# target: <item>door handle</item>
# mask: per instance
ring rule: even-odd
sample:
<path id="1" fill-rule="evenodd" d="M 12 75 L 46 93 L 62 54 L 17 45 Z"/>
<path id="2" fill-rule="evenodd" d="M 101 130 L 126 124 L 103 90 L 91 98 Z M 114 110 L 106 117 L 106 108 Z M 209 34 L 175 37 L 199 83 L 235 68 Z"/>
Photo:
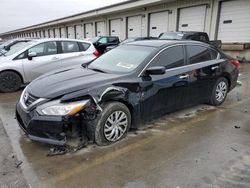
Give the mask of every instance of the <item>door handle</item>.
<path id="1" fill-rule="evenodd" d="M 187 74 L 179 76 L 180 79 L 185 79 L 189 78 L 189 74 Z"/>
<path id="2" fill-rule="evenodd" d="M 215 66 L 210 68 L 213 70 L 215 70 L 219 68 L 219 66 Z"/>
<path id="3" fill-rule="evenodd" d="M 53 57 L 52 60 L 54 61 L 59 59 L 59 57 Z"/>

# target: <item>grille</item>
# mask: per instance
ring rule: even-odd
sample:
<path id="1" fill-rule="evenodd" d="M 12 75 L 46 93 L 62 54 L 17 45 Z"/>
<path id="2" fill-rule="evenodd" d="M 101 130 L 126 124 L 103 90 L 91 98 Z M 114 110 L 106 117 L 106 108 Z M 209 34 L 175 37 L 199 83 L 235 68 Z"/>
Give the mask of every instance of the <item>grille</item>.
<path id="1" fill-rule="evenodd" d="M 28 94 L 28 96 L 26 100 L 24 100 L 26 106 L 30 106 L 32 104 L 37 100 L 40 99 L 30 94 Z"/>

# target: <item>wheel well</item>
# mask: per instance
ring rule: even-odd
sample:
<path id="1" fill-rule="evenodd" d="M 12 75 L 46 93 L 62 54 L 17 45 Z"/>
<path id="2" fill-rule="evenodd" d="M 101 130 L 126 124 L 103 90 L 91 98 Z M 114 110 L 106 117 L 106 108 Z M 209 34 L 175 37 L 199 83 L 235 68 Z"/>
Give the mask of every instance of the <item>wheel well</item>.
<path id="1" fill-rule="evenodd" d="M 228 75 L 224 75 L 224 79 L 225 77 L 228 82 L 228 91 L 230 91 L 231 85 L 231 80 L 229 76 Z"/>
<path id="2" fill-rule="evenodd" d="M 6 69 L 8 70 L 1 71 L 0 73 L 7 72 L 7 71 L 16 73 L 17 74 L 18 74 L 21 79 L 22 83 L 24 83 L 24 80 L 22 76 L 18 71 L 10 69 Z"/>

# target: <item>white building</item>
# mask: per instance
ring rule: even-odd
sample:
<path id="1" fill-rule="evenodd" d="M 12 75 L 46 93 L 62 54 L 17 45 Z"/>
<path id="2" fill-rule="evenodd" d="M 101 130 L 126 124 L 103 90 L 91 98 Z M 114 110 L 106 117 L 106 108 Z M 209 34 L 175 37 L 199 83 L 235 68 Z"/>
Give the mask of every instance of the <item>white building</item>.
<path id="1" fill-rule="evenodd" d="M 119 36 L 121 40 L 128 37 L 151 36 L 158 36 L 160 33 L 168 31 L 203 31 L 207 32 L 212 40 L 222 40 L 223 44 L 223 49 L 235 56 L 244 57 L 250 61 L 250 0 L 131 0 L 126 2 L 89 11 L 79 14 L 51 21 L 1 34 L 0 37 L 4 38 L 27 37 L 49 37 L 78 38 L 76 39 L 90 38 L 94 36 L 107 35 Z"/>

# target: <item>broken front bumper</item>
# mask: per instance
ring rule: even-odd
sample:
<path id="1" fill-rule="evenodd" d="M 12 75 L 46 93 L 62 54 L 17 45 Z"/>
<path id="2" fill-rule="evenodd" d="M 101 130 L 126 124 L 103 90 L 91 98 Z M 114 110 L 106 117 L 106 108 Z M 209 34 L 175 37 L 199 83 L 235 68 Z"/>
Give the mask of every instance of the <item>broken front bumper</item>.
<path id="1" fill-rule="evenodd" d="M 65 132 L 67 131 L 68 127 L 72 122 L 64 117 L 52 116 L 42 116 L 38 114 L 35 110 L 31 111 L 27 111 L 21 106 L 20 101 L 16 106 L 16 118 L 20 126 L 30 139 L 35 141 L 56 145 L 64 145 L 66 142 L 66 136 Z"/>

